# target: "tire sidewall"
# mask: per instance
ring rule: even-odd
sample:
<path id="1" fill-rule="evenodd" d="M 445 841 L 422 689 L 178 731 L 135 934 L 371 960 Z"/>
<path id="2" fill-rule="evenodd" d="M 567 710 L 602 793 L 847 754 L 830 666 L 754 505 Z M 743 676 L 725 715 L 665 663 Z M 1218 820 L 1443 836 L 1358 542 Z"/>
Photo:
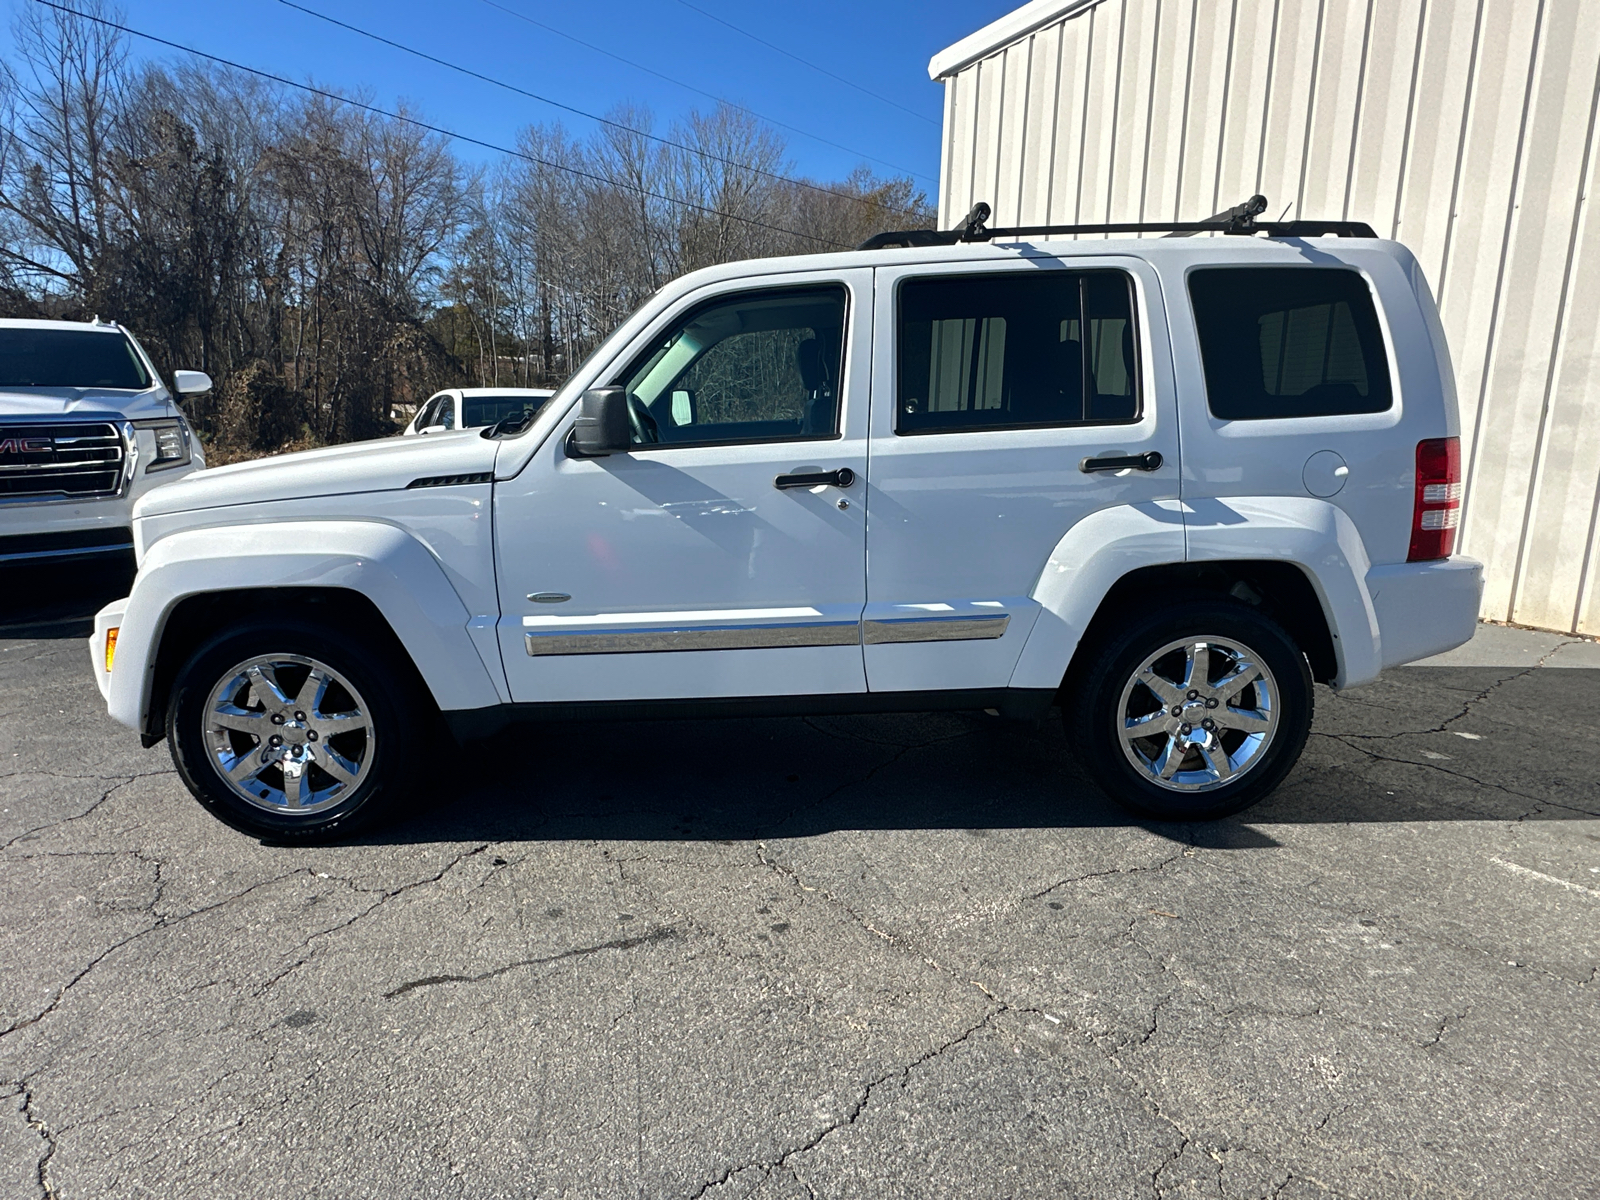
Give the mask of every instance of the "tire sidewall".
<path id="1" fill-rule="evenodd" d="M 288 621 L 261 621 L 218 635 L 201 646 L 179 670 L 167 710 L 167 736 L 179 775 L 204 808 L 229 826 L 271 842 L 325 841 L 349 836 L 394 806 L 404 775 L 404 747 L 415 745 L 418 724 L 405 701 L 410 690 L 384 656 L 373 652 L 355 638 L 311 624 Z M 226 672 L 252 657 L 288 653 L 316 659 L 344 675 L 359 692 L 372 723 L 372 762 L 366 779 L 339 805 L 302 818 L 288 818 L 250 804 L 235 794 L 215 767 L 204 733 L 207 697 Z"/>
<path id="2" fill-rule="evenodd" d="M 1252 805 L 1274 790 L 1298 761 L 1310 730 L 1315 699 L 1307 658 L 1281 626 L 1266 615 L 1237 603 L 1205 601 L 1139 614 L 1106 640 L 1078 688 L 1078 702 L 1066 708 L 1070 736 L 1075 728 L 1085 740 L 1085 764 L 1098 784 L 1115 800 L 1140 815 L 1160 820 L 1207 820 L 1229 815 Z M 1147 780 L 1127 758 L 1121 740 L 1123 691 L 1132 675 L 1151 653 L 1172 641 L 1209 637 L 1231 640 L 1249 648 L 1271 671 L 1277 689 L 1278 723 L 1275 736 L 1259 761 L 1235 781 L 1205 793 L 1167 790 Z"/>

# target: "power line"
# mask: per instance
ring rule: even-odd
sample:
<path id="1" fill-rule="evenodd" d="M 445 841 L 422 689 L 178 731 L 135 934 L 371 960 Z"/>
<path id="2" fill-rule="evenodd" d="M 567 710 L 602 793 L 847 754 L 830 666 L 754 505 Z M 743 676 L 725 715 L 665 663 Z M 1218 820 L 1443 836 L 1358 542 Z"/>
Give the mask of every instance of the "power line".
<path id="1" fill-rule="evenodd" d="M 356 34 L 475 79 L 593 121 L 738 170 L 744 170 L 784 183 L 833 197 L 877 208 L 885 207 L 865 197 L 852 195 L 731 159 L 669 139 L 606 117 L 599 116 L 416 49 L 304 6 L 291 0 L 278 0 L 281 4 Z M 903 215 L 910 210 L 894 209 L 889 210 Z"/>
<path id="2" fill-rule="evenodd" d="M 748 31 L 717 15 L 684 0 L 677 0 L 680 4 L 705 17 L 730 29 L 744 37 L 785 56 L 819 73 L 928 123 L 937 126 L 938 122 L 889 98 L 864 87 L 847 78 L 834 73 Z"/>
<path id="3" fill-rule="evenodd" d="M 630 183 L 609 178 L 438 126 L 401 114 L 186 46 L 108 19 L 83 12 L 52 0 L 34 0 L 43 5 L 194 56 L 392 120 L 398 121 L 455 140 L 474 145 L 609 186 L 626 189 L 643 196 L 729 220 L 842 249 L 853 249 L 849 245 L 826 238 L 782 227 L 652 191 Z"/>
<path id="4" fill-rule="evenodd" d="M 936 183 L 933 177 L 882 159 L 779 120 L 692 84 L 665 74 L 645 64 L 637 62 L 510 8 L 493 0 L 481 0 L 487 6 L 594 52 L 671 84 L 738 110 L 794 134 L 916 178 Z"/>

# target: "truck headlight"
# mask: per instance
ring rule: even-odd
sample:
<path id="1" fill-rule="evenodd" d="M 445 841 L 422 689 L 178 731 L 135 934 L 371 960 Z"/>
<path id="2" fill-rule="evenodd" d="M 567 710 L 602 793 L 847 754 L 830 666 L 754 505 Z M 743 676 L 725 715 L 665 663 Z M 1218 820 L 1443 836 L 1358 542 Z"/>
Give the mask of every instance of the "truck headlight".
<path id="1" fill-rule="evenodd" d="M 180 419 L 152 422 L 143 426 L 153 433 L 155 444 L 153 457 L 146 469 L 147 472 L 174 467 L 189 462 L 191 455 L 191 436 L 184 422 Z"/>

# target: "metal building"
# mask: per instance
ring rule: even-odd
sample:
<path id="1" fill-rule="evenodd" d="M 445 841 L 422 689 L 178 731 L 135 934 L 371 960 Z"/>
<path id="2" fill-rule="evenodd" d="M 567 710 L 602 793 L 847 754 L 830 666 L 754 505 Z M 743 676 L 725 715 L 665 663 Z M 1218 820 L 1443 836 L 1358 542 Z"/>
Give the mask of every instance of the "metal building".
<path id="1" fill-rule="evenodd" d="M 953 226 L 977 199 L 992 203 L 994 225 L 1202 218 L 1261 192 L 1272 202 L 1267 215 L 1360 219 L 1411 246 L 1439 298 L 1457 372 L 1468 499 L 1460 550 L 1488 564 L 1483 616 L 1553 629 L 1600 633 L 1600 235 L 1586 202 L 1597 172 L 1596 115 L 1600 94 L 1600 3 L 1590 0 L 1035 0 L 933 57 L 929 74 L 946 85 L 940 224 Z"/>

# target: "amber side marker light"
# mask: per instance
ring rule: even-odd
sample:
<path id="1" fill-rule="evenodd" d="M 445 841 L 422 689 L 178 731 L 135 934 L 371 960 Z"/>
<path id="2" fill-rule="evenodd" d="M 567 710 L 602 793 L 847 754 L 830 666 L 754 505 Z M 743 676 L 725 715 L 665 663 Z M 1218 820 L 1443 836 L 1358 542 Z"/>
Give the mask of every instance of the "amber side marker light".
<path id="1" fill-rule="evenodd" d="M 119 633 L 119 627 L 110 627 L 106 632 L 104 659 L 104 667 L 107 674 L 112 671 L 113 661 Z"/>

